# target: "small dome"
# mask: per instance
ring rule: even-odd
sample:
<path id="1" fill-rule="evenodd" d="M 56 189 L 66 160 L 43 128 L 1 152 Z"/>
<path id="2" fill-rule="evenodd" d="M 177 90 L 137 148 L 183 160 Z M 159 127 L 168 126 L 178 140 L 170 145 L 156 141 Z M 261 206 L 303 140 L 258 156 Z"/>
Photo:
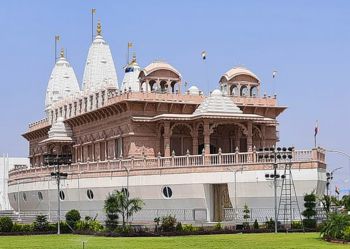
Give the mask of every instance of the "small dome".
<path id="1" fill-rule="evenodd" d="M 229 81 L 235 77 L 239 75 L 246 75 L 250 76 L 254 78 L 259 82 L 260 82 L 259 78 L 252 72 L 248 69 L 243 67 L 234 67 L 226 72 L 222 77 L 222 78 L 225 77 L 227 81 Z"/>
<path id="2" fill-rule="evenodd" d="M 188 90 L 189 94 L 192 95 L 199 95 L 200 93 L 200 91 L 198 87 L 196 86 L 191 86 Z"/>
<path id="3" fill-rule="evenodd" d="M 221 91 L 217 89 L 215 89 L 211 94 L 211 95 L 204 100 L 197 108 L 193 114 L 195 115 L 206 114 L 212 114 L 210 115 L 217 114 L 241 114 L 243 113 L 237 106 L 230 97 L 224 96 L 223 95 Z"/>
<path id="4" fill-rule="evenodd" d="M 142 70 L 145 76 L 146 76 L 158 70 L 167 70 L 171 71 L 176 74 L 180 79 L 181 77 L 181 75 L 178 70 L 173 67 L 173 66 L 166 62 L 157 60 L 153 62 L 147 66 Z"/>
<path id="5" fill-rule="evenodd" d="M 211 96 L 222 96 L 223 95 L 221 91 L 219 89 L 215 89 L 211 94 Z"/>

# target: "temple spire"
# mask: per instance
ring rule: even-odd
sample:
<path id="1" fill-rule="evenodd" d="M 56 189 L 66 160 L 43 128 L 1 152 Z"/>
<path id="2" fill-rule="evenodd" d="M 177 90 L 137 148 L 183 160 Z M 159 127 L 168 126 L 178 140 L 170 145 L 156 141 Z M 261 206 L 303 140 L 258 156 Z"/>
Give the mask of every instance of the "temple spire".
<path id="1" fill-rule="evenodd" d="M 101 36 L 102 30 L 101 24 L 100 20 L 98 20 L 97 27 L 96 32 L 97 30 L 97 35 Z"/>

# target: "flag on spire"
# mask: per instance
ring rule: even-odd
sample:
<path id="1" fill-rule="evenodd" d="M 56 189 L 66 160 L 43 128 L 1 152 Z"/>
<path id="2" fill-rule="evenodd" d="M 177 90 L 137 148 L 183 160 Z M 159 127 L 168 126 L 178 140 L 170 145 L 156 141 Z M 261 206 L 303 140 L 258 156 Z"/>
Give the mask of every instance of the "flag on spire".
<path id="1" fill-rule="evenodd" d="M 133 44 L 132 42 L 128 42 L 128 48 L 132 48 Z"/>

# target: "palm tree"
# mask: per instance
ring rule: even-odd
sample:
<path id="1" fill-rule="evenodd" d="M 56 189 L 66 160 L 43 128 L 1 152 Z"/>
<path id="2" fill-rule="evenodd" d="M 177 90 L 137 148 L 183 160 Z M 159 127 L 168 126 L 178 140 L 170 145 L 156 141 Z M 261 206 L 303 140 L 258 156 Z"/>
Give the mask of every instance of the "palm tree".
<path id="1" fill-rule="evenodd" d="M 127 218 L 131 217 L 137 212 L 141 210 L 144 203 L 140 198 L 136 198 L 130 199 L 129 200 L 127 191 L 119 191 L 117 190 L 112 193 L 108 195 L 107 199 L 105 201 L 104 208 L 107 214 L 107 216 L 112 216 L 116 217 L 120 214 L 122 218 L 122 223 L 123 227 L 125 227 L 126 219 Z"/>

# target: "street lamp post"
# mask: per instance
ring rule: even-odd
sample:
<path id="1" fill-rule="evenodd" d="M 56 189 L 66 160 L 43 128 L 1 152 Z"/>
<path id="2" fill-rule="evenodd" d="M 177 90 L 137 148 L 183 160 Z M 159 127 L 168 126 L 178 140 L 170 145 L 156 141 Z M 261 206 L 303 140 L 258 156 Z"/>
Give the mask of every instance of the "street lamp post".
<path id="1" fill-rule="evenodd" d="M 327 172 L 326 175 L 327 179 L 326 177 L 326 193 L 328 197 L 329 195 L 329 188 L 331 181 L 332 179 L 333 181 L 333 173 L 340 169 L 344 168 L 343 167 L 339 167 L 335 169 L 330 172 Z"/>
<path id="2" fill-rule="evenodd" d="M 243 172 L 243 164 L 240 169 L 237 169 L 227 168 L 234 173 L 234 192 L 235 208 L 235 222 L 237 222 L 238 211 L 237 210 L 237 180 L 236 176 L 237 172 Z"/>

